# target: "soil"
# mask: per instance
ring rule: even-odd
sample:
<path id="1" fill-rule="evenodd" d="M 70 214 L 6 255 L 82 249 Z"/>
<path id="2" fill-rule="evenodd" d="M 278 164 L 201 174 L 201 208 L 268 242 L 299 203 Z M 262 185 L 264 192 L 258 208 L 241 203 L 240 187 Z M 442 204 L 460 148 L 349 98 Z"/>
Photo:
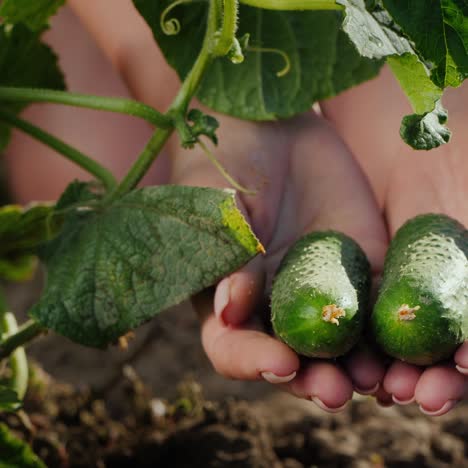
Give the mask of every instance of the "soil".
<path id="1" fill-rule="evenodd" d="M 430 419 L 419 414 L 415 407 L 380 409 L 371 398 L 354 400 L 344 413 L 333 415 L 326 414 L 309 402 L 275 392 L 264 399 L 252 402 L 231 398 L 211 402 L 203 397 L 201 385 L 189 379 L 178 386 L 178 396 L 171 401 L 158 398 L 142 381 L 131 366 L 125 366 L 121 380 L 123 391 L 119 406 L 113 407 L 87 388 L 78 388 L 55 381 L 37 369 L 24 409 L 26 415 L 3 414 L 2 419 L 31 444 L 36 452 L 49 467 L 69 468 L 192 467 L 255 467 L 259 468 L 340 467 L 364 468 L 405 467 L 468 467 L 468 405 L 462 405 L 447 415 L 438 419 Z"/>
<path id="2" fill-rule="evenodd" d="M 185 304 L 163 314 L 137 330 L 126 351 L 114 347 L 106 351 L 87 349 L 52 334 L 32 345 L 28 351 L 40 364 L 34 374 L 23 413 L 0 416 L 16 433 L 31 443 L 35 450 L 50 468 L 201 467 L 277 468 L 322 467 L 378 468 L 407 467 L 468 467 L 468 404 L 461 404 L 447 415 L 439 418 L 430 418 L 421 414 L 416 406 L 381 408 L 372 398 L 356 397 L 342 414 L 326 414 L 312 403 L 289 396 L 264 383 L 230 381 L 215 375 L 201 348 L 197 320 L 189 305 Z M 10 301 L 16 310 L 27 310 L 42 282 L 38 279 L 35 286 L 14 286 L 9 289 Z"/>

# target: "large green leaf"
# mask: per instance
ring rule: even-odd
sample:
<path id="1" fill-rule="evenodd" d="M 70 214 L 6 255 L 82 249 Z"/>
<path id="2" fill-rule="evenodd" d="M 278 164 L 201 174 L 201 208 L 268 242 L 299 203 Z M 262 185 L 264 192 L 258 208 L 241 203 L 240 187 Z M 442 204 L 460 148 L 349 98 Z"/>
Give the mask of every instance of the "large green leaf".
<path id="1" fill-rule="evenodd" d="M 468 0 L 408 0 L 404 1 L 398 0 L 384 0 L 384 5 L 394 20 L 402 29 L 405 35 L 414 43 L 414 47 L 423 58 L 425 62 L 431 64 L 431 77 L 435 84 L 442 88 L 449 86 L 458 86 L 468 75 Z"/>
<path id="2" fill-rule="evenodd" d="M 0 468 L 46 468 L 45 464 L 36 456 L 28 445 L 23 441 L 17 438 L 13 435 L 5 424 L 0 424 Z"/>
<path id="3" fill-rule="evenodd" d="M 40 41 L 38 33 L 30 31 L 27 27 L 21 24 L 11 27 L 0 23 L 0 85 L 4 86 L 65 89 L 64 78 L 58 66 L 56 56 L 51 49 Z M 9 129 L 0 123 L 0 151 L 5 147 L 9 139 Z M 13 105 L 0 102 L 1 106 L 18 113 L 24 106 Z"/>
<path id="4" fill-rule="evenodd" d="M 337 11 L 313 11 L 291 12 L 263 10 L 242 5 L 239 14 L 239 37 L 249 33 L 251 47 L 276 49 L 287 54 L 291 63 L 291 68 L 285 76 L 279 78 L 276 73 L 284 67 L 284 59 L 280 54 L 256 50 L 246 51 L 243 64 L 233 64 L 226 58 L 216 60 L 205 74 L 198 96 L 205 104 L 215 110 L 249 120 L 268 120 L 287 117 L 308 110 L 314 102 L 334 95 L 345 89 L 374 77 L 378 72 L 381 63 L 362 58 L 340 30 L 342 15 Z M 206 17 L 206 4 L 191 4 L 182 6 L 172 11 L 169 17 L 179 20 L 181 27 L 179 35 L 166 36 L 161 29 L 160 23 L 161 15 L 172 0 L 133 0 L 135 5 L 151 27 L 154 35 L 169 64 L 173 66 L 183 79 L 190 69 L 201 47 L 205 31 Z"/>
<path id="5" fill-rule="evenodd" d="M 432 81 L 426 65 L 430 60 L 415 49 L 414 43 L 408 40 L 388 12 L 380 8 L 376 8 L 369 12 L 363 0 L 338 0 L 346 9 L 346 15 L 343 24 L 343 28 L 363 56 L 379 59 L 385 58 L 389 64 L 411 104 L 415 113 L 403 118 L 400 133 L 404 141 L 416 149 L 431 149 L 448 142 L 450 138 L 450 132 L 445 126 L 447 119 L 447 112 L 442 106 L 440 101 L 444 90 Z M 428 32 L 426 36 L 427 42 L 432 42 L 432 38 Z M 403 2 L 399 2 L 401 8 L 405 8 Z"/>
<path id="6" fill-rule="evenodd" d="M 0 279 L 19 281 L 29 279 L 34 271 L 36 264 L 34 253 L 38 246 L 56 235 L 61 225 L 60 216 L 56 215 L 52 205 L 37 204 L 25 208 L 15 205 L 8 205 L 0 208 Z"/>
<path id="7" fill-rule="evenodd" d="M 47 283 L 44 295 L 31 312 L 32 316 L 43 325 L 80 343 L 91 346 L 102 347 L 161 311 L 186 299 L 215 282 L 228 273 L 239 268 L 263 249 L 235 205 L 233 191 L 177 186 L 163 186 L 146 188 L 129 193 L 109 206 L 97 210 L 81 208 L 69 214 L 60 235 L 45 247 L 42 256 L 48 271 Z"/>
<path id="8" fill-rule="evenodd" d="M 343 29 L 348 35 L 361 55 L 366 57 L 378 59 L 385 58 L 389 56 L 398 55 L 410 52 L 415 53 L 407 39 L 400 33 L 396 30 L 392 21 L 388 14 L 383 10 L 378 9 L 371 12 L 366 7 L 364 0 L 337 0 L 337 3 L 342 4 L 345 8 L 345 17 L 343 23 Z"/>
<path id="9" fill-rule="evenodd" d="M 56 13 L 59 7 L 65 3 L 65 0 L 3 0 L 0 6 L 0 17 L 3 17 L 4 21 L 10 24 L 22 23 L 32 30 L 36 31 L 41 29 L 48 23 L 49 17 Z"/>

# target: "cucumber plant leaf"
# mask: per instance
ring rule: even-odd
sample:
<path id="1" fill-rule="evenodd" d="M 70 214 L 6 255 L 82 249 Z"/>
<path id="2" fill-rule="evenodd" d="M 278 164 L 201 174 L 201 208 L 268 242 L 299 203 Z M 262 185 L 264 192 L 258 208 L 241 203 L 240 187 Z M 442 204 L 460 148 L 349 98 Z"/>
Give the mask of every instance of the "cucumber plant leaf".
<path id="1" fill-rule="evenodd" d="M 361 55 L 371 58 L 386 59 L 413 107 L 414 114 L 404 117 L 400 129 L 400 133 L 405 142 L 416 149 L 432 149 L 449 141 L 451 133 L 445 126 L 447 119 L 447 111 L 442 107 L 441 100 L 445 84 L 441 86 L 438 82 L 431 79 L 433 75 L 428 68 L 431 58 L 421 53 L 415 44 L 413 35 L 406 36 L 399 21 L 399 15 L 390 16 L 389 12 L 378 6 L 371 11 L 367 10 L 364 0 L 337 0 L 346 10 L 343 28 L 353 42 Z M 433 39 L 430 34 L 431 29 L 423 22 L 425 28 L 425 39 L 427 43 L 432 43 Z M 408 2 L 399 2 L 399 7 L 402 12 L 408 7 Z M 432 8 L 429 3 L 425 1 L 425 10 Z M 426 11 L 425 15 L 430 18 L 430 14 Z"/>
<path id="2" fill-rule="evenodd" d="M 19 439 L 13 435 L 5 424 L 1 423 L 0 426 L 0 468 L 46 468 L 46 466 L 24 441 Z"/>
<path id="3" fill-rule="evenodd" d="M 21 401 L 18 397 L 17 393 L 11 388 L 5 385 L 0 384 L 0 411 L 14 411 L 18 409 L 21 405 Z M 0 450 L 0 454 L 2 453 Z M 1 442 L 0 445 L 1 447 Z M 0 460 L 1 462 L 1 457 Z"/>
<path id="4" fill-rule="evenodd" d="M 55 236 L 61 227 L 61 217 L 55 214 L 53 205 L 37 204 L 26 208 L 16 205 L 7 205 L 0 208 L 0 278 L 13 281 L 20 281 L 30 279 L 35 269 L 37 263 L 34 253 L 38 246 Z"/>
<path id="5" fill-rule="evenodd" d="M 445 126 L 447 119 L 447 112 L 438 101 L 434 110 L 426 114 L 420 115 L 416 114 L 404 116 L 400 130 L 400 134 L 403 140 L 417 149 L 429 150 L 448 142 L 451 136 L 451 132 Z"/>
<path id="6" fill-rule="evenodd" d="M 90 182 L 86 182 L 75 180 L 67 186 L 57 202 L 55 209 L 56 213 L 61 212 L 75 206 L 86 205 L 100 200 L 104 194 L 103 187 L 95 181 Z"/>
<path id="7" fill-rule="evenodd" d="M 378 73 L 381 64 L 360 56 L 341 30 L 342 13 L 333 11 L 271 11 L 240 5 L 238 38 L 250 34 L 250 46 L 244 51 L 245 59 L 242 64 L 233 64 L 226 57 L 215 60 L 207 70 L 197 95 L 202 102 L 214 110 L 248 120 L 269 120 L 288 117 L 309 110 L 314 102 L 335 95 L 341 91 L 373 77 Z M 207 6 L 205 2 L 183 5 L 171 11 L 170 18 L 177 18 L 181 27 L 177 35 L 166 36 L 161 28 L 161 16 L 172 0 L 133 0 L 136 7 L 152 29 L 153 34 L 168 62 L 178 73 L 182 79 L 186 76 L 195 60 L 202 44 L 206 26 Z M 281 77 L 276 76 L 285 66 L 285 60 L 281 53 L 286 54 L 290 62 L 290 70 Z M 268 47 L 269 52 L 260 50 Z M 347 68 L 342 63 L 349 64 Z"/>
<path id="8" fill-rule="evenodd" d="M 408 98 L 416 114 L 404 116 L 400 130 L 401 138 L 416 149 L 429 150 L 448 142 L 451 136 L 450 130 L 445 126 L 448 116 L 447 112 L 442 106 L 441 101 L 443 90 L 434 84 L 430 79 L 425 67 L 414 54 L 406 53 L 400 56 L 392 56 L 387 58 L 387 62 Z"/>
<path id="9" fill-rule="evenodd" d="M 161 186 L 145 188 L 131 192 L 109 205 L 96 209 L 76 209 L 67 215 L 61 233 L 43 248 L 41 257 L 47 268 L 47 283 L 43 296 L 31 311 L 32 317 L 44 326 L 84 345 L 102 347 L 169 307 L 180 303 L 246 263 L 263 249 L 236 206 L 233 191 L 179 186 Z"/>
<path id="10" fill-rule="evenodd" d="M 425 63 L 430 64 L 432 81 L 441 88 L 459 86 L 468 75 L 468 0 L 408 0 L 403 2 L 399 0 L 383 0 L 384 6 L 405 35 L 409 38 L 420 56 L 424 58 Z"/>
<path id="11" fill-rule="evenodd" d="M 63 75 L 59 68 L 56 55 L 48 46 L 41 42 L 38 33 L 30 31 L 26 26 L 19 24 L 12 27 L 0 23 L 0 86 L 64 89 L 65 84 Z M 0 151 L 5 147 L 9 140 L 10 132 L 8 127 L 0 123 Z M 23 109 L 24 105 L 7 104 L 0 102 L 0 106 L 16 113 Z"/>
<path id="12" fill-rule="evenodd" d="M 47 24 L 50 17 L 56 13 L 60 6 L 64 4 L 66 0 L 3 0 L 0 6 L 0 15 L 6 23 L 11 24 L 24 23 L 30 30 L 37 31 L 43 29 Z"/>

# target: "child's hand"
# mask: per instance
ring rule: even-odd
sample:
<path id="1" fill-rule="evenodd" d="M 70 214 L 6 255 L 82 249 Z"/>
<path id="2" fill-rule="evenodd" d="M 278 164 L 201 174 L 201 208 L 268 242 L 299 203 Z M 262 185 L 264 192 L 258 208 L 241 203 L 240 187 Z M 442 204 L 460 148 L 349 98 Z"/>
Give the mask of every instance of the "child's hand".
<path id="1" fill-rule="evenodd" d="M 213 298 L 197 298 L 195 303 L 202 317 L 202 340 L 206 352 L 216 370 L 226 377 L 247 380 L 263 379 L 280 385 L 299 397 L 311 399 L 325 410 L 338 411 L 352 396 L 354 386 L 364 393 L 371 393 L 384 375 L 384 366 L 366 352 L 356 352 L 343 362 L 343 367 L 332 361 L 305 360 L 299 369 L 299 357 L 284 344 L 259 329 L 258 317 L 265 292 L 282 256 L 293 241 L 310 230 L 334 229 L 347 233 L 366 250 L 375 271 L 380 271 L 387 242 L 384 226 L 376 203 L 366 180 L 349 152 L 332 129 L 322 118 L 311 113 L 291 121 L 272 124 L 255 124 L 219 116 L 221 124 L 219 135 L 220 144 L 216 153 L 231 175 L 245 186 L 259 189 L 255 196 L 241 195 L 239 202 L 267 251 L 266 257 L 256 258 L 249 266 L 221 281 Z M 172 182 L 179 184 L 226 187 L 225 181 L 200 150 L 184 151 L 180 149 L 178 142 L 174 141 L 171 149 L 174 166 Z"/>
<path id="2" fill-rule="evenodd" d="M 414 152 L 402 142 L 398 135 L 399 123 L 403 115 L 411 112 L 407 102 L 389 71 L 385 70 L 379 78 L 347 92 L 322 105 L 326 117 L 332 121 L 353 151 L 370 180 L 382 210 L 385 214 L 390 236 L 409 218 L 421 213 L 433 212 L 448 214 L 468 226 L 468 164 L 466 124 L 468 120 L 468 83 L 447 93 L 444 103 L 450 112 L 448 125 L 453 131 L 452 142 L 438 149 L 427 152 Z M 441 415 L 450 410 L 458 401 L 468 398 L 468 343 L 464 344 L 454 356 L 454 362 L 432 366 L 424 369 L 397 361 L 388 368 L 382 387 L 388 395 L 382 395 L 386 400 L 404 404 L 415 400 L 424 412 L 433 415 Z"/>

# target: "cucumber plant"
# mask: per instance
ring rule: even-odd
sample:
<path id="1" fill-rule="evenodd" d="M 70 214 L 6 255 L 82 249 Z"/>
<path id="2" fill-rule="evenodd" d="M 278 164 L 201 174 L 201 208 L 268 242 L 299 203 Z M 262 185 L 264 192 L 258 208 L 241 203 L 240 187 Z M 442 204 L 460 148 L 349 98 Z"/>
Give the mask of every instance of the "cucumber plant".
<path id="1" fill-rule="evenodd" d="M 0 387 L 0 405 L 4 408 L 16 407 L 26 386 L 25 356 L 17 350 L 49 328 L 85 345 L 104 347 L 159 312 L 210 285 L 264 250 L 236 207 L 232 191 L 171 186 L 136 188 L 173 132 L 177 132 L 184 147 L 205 146 L 203 138 L 216 143 L 217 120 L 189 107 L 194 95 L 209 108 L 244 119 L 260 121 L 287 118 L 310 109 L 311 105 L 376 76 L 384 62 L 388 63 L 408 97 L 414 113 L 403 118 L 399 134 L 415 149 L 430 149 L 449 142 L 450 134 L 441 98 L 445 87 L 460 85 L 468 74 L 468 5 L 466 0 L 410 0 L 402 3 L 394 0 L 133 0 L 134 5 L 147 22 L 168 63 L 175 68 L 183 83 L 170 108 L 162 112 L 133 100 L 68 93 L 54 52 L 41 39 L 51 17 L 66 0 L 1 0 L 0 5 L 0 151 L 6 147 L 12 127 L 27 133 L 84 169 L 93 177 L 93 182 L 73 182 L 55 205 L 38 205 L 23 209 L 9 205 L 0 210 L 0 277 L 10 280 L 28 279 L 39 257 L 48 274 L 43 296 L 30 312 L 31 320 L 17 327 L 3 300 L 1 310 L 0 360 L 10 356 L 11 380 Z M 48 102 L 128 114 L 148 121 L 155 129 L 146 146 L 123 179 L 118 182 L 110 171 L 91 157 L 22 118 L 19 112 L 32 102 Z"/>

